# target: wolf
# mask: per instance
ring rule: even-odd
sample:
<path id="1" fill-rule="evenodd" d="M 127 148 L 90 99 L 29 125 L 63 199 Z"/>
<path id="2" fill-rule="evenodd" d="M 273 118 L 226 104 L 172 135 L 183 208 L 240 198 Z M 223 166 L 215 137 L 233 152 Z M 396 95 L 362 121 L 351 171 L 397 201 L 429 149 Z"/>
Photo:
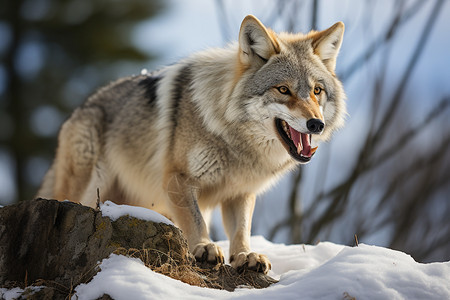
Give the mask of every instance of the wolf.
<path id="1" fill-rule="evenodd" d="M 109 199 L 117 203 L 146 207 L 167 216 L 182 230 L 187 239 L 190 251 L 197 260 L 215 265 L 224 263 L 224 251 L 209 238 L 208 226 L 213 208 L 220 205 L 224 227 L 230 242 L 230 265 L 238 270 L 249 269 L 267 274 L 271 266 L 267 256 L 250 251 L 251 223 L 256 197 L 275 183 L 286 172 L 312 159 L 319 144 L 329 139 L 333 132 L 343 125 L 346 112 L 343 86 L 335 74 L 336 60 L 343 40 L 344 24 L 339 22 L 325 30 L 306 33 L 276 33 L 262 24 L 256 17 L 249 15 L 242 20 L 238 40 L 224 48 L 205 50 L 152 73 L 124 78 L 98 90 L 76 109 L 60 129 L 55 158 L 36 196 L 61 200 L 68 199 L 95 208 L 98 188 L 102 199 Z"/>

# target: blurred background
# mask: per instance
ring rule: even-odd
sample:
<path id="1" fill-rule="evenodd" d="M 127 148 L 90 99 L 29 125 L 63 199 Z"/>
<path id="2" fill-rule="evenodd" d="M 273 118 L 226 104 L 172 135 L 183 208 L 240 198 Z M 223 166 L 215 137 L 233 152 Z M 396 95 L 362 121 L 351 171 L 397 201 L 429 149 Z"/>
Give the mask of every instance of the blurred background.
<path id="1" fill-rule="evenodd" d="M 237 39 L 240 23 L 246 14 L 254 14 L 266 25 L 277 31 L 307 32 L 312 29 L 323 30 L 340 20 L 346 24 L 346 32 L 337 65 L 337 74 L 343 82 L 348 96 L 348 116 L 346 126 L 328 144 L 320 146 L 312 162 L 283 178 L 275 188 L 258 198 L 253 221 L 253 232 L 275 242 L 292 243 L 315 243 L 326 240 L 347 245 L 355 245 L 355 234 L 360 242 L 403 250 L 419 262 L 450 261 L 450 34 L 450 1 L 399 0 L 395 1 L 289 0 L 280 1 L 264 0 L 233 1 L 229 0 L 159 0 L 0 0 L 0 205 L 7 205 L 32 198 L 53 158 L 59 127 L 75 108 L 99 87 L 120 77 L 140 73 L 142 69 L 157 69 L 197 51 L 210 47 L 221 47 Z M 215 211 L 211 233 L 214 239 L 225 239 L 220 213 Z"/>

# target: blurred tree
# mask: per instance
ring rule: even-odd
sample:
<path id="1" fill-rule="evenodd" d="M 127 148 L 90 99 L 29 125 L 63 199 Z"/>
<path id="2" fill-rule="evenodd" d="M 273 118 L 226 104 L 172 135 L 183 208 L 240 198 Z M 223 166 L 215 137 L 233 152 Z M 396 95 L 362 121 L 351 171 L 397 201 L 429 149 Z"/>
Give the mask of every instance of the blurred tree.
<path id="1" fill-rule="evenodd" d="M 48 166 L 56 145 L 55 137 L 59 126 L 68 113 L 77 105 L 81 103 L 94 88 L 123 74 L 124 69 L 138 68 L 137 64 L 152 59 L 148 53 L 138 49 L 131 41 L 132 31 L 139 22 L 149 19 L 162 9 L 161 1 L 129 0 L 115 0 L 111 1 L 95 0 L 0 0 L 0 55 L 1 59 L 0 72 L 0 131 L 0 150 L 4 151 L 14 162 L 17 200 L 31 199 L 41 178 L 42 171 Z"/>

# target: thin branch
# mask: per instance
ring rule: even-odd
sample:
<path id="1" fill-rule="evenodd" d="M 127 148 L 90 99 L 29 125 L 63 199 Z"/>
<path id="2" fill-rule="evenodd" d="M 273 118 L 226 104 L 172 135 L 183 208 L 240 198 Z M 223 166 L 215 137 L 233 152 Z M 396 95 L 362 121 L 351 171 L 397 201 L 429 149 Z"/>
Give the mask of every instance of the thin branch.
<path id="1" fill-rule="evenodd" d="M 402 100 L 406 86 L 413 72 L 419 61 L 419 59 L 422 54 L 430 35 L 430 33 L 435 25 L 439 15 L 442 10 L 442 5 L 444 4 L 444 0 L 437 0 L 437 1 L 432 11 L 429 16 L 415 49 L 403 74 L 403 76 L 396 90 L 391 99 L 389 109 L 385 113 L 384 117 L 381 122 L 380 126 L 373 136 L 368 136 L 371 139 L 370 144 L 374 144 L 382 137 L 392 121 Z"/>
<path id="2" fill-rule="evenodd" d="M 396 143 L 391 145 L 391 146 L 369 162 L 367 166 L 369 170 L 370 169 L 380 166 L 380 162 L 386 163 L 388 159 L 393 157 L 397 153 L 405 147 L 412 139 L 411 137 L 418 135 L 422 131 L 435 119 L 439 116 L 443 114 L 450 105 L 450 96 L 448 96 L 441 100 L 428 114 L 421 123 L 405 132 L 398 138 Z"/>
<path id="3" fill-rule="evenodd" d="M 395 190 L 398 189 L 398 183 L 407 181 L 402 179 L 410 178 L 412 174 L 417 174 L 423 170 L 430 168 L 430 166 L 443 160 L 443 156 L 447 154 L 446 150 L 450 145 L 450 135 L 448 135 L 440 147 L 436 149 L 432 152 L 417 158 L 407 167 L 401 172 L 397 173 L 394 181 L 393 179 L 383 195 L 378 201 L 378 205 L 376 211 L 380 212 L 382 208 L 389 198 L 389 197 L 393 195 Z"/>
<path id="4" fill-rule="evenodd" d="M 299 188 L 302 178 L 302 171 L 303 171 L 300 167 L 296 172 L 296 174 L 293 178 L 293 183 L 290 195 L 288 199 L 289 203 L 288 218 L 284 219 L 275 225 L 272 229 L 269 234 L 269 240 L 273 239 L 278 231 L 287 226 L 291 227 L 291 241 L 294 243 L 299 243 L 301 240 L 301 230 L 300 226 L 301 222 L 301 213 L 299 213 L 299 208 L 298 202 L 300 201 L 298 193 Z"/>
<path id="5" fill-rule="evenodd" d="M 282 18 L 285 12 L 288 8 L 287 2 L 291 2 L 288 0 L 282 0 L 278 1 L 273 1 L 269 2 L 274 5 L 273 6 L 273 7 L 265 10 L 271 14 L 269 16 L 265 18 L 265 23 L 270 25 L 275 23 L 277 19 Z"/>
<path id="6" fill-rule="evenodd" d="M 392 223 L 396 225 L 392 236 L 391 237 L 390 247 L 395 248 L 399 248 L 398 245 L 407 245 L 408 238 L 412 236 L 406 233 L 411 232 L 417 232 L 413 228 L 420 218 L 420 216 L 429 202 L 428 200 L 433 192 L 439 189 L 439 186 L 446 185 L 447 180 L 437 180 L 435 173 L 435 167 L 431 167 L 432 165 L 440 162 L 440 159 L 432 156 L 447 155 L 445 150 L 449 148 L 450 136 L 448 136 L 446 141 L 441 146 L 441 148 L 431 153 L 431 157 L 422 158 L 430 161 L 424 168 L 424 172 L 416 184 L 415 184 L 408 188 L 409 193 L 407 197 L 405 205 L 399 208 L 404 213 L 400 216 L 393 214 L 392 217 Z M 420 239 L 424 241 L 428 231 L 424 231 Z M 411 172 L 416 172 L 415 168 L 411 168 Z M 422 223 L 419 228 L 424 229 L 424 227 Z"/>
<path id="7" fill-rule="evenodd" d="M 348 68 L 339 74 L 339 78 L 344 81 L 347 80 L 356 73 L 357 70 L 373 57 L 376 52 L 396 35 L 401 26 L 417 13 L 421 11 L 422 6 L 427 3 L 426 1 L 418 0 L 406 11 L 402 15 L 401 10 L 398 10 L 398 14 L 393 19 L 385 32 L 380 37 L 375 39 L 366 49 L 366 50 L 351 63 L 350 63 Z"/>
<path id="8" fill-rule="evenodd" d="M 432 152 L 416 158 L 407 166 L 401 171 L 395 174 L 389 182 L 388 186 L 384 188 L 384 193 L 376 200 L 377 205 L 371 214 L 379 216 L 386 212 L 390 212 L 386 216 L 374 223 L 368 223 L 368 220 L 374 221 L 374 219 L 366 216 L 361 216 L 361 222 L 358 230 L 362 236 L 368 233 L 372 234 L 386 227 L 399 222 L 403 218 L 407 218 L 413 221 L 421 219 L 410 215 L 414 209 L 418 213 L 423 212 L 423 206 L 429 203 L 426 199 L 430 199 L 433 193 L 446 186 L 448 177 L 450 173 L 448 168 L 444 168 L 447 173 L 437 176 L 436 174 L 437 164 L 443 161 L 448 154 L 446 151 L 450 145 L 450 135 L 447 135 L 441 145 Z M 403 187 L 409 194 L 400 193 L 403 199 L 410 199 L 405 205 L 405 209 L 400 209 L 404 212 L 400 216 L 393 211 L 392 204 L 400 203 L 401 199 L 397 199 L 399 194 L 395 193 Z M 402 225 L 396 227 L 391 244 L 401 236 L 407 236 L 407 231 L 411 230 L 411 226 Z M 411 184 L 411 179 L 413 173 L 420 185 L 414 184 L 414 190 L 403 185 L 407 184 Z M 371 233 L 368 228 L 377 229 Z M 409 218 L 405 215 L 406 211 L 410 216 Z M 411 200 L 411 194 L 416 200 Z"/>
<path id="9" fill-rule="evenodd" d="M 319 8 L 318 10 L 319 4 L 319 0 L 312 0 L 312 6 L 311 23 L 311 30 L 317 30 L 318 18 L 318 14 Z"/>

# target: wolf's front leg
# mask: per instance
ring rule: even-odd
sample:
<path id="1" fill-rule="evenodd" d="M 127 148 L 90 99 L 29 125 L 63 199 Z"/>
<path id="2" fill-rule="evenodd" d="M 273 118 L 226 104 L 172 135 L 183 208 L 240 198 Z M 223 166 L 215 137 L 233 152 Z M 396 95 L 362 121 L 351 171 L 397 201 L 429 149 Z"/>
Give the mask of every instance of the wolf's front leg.
<path id="1" fill-rule="evenodd" d="M 252 216 L 255 204 L 255 195 L 247 195 L 222 202 L 222 216 L 226 232 L 230 240 L 230 262 L 232 266 L 239 271 L 241 271 L 245 268 L 266 274 L 271 269 L 271 265 L 268 259 L 265 255 L 260 254 L 250 251 L 250 240 Z"/>
<path id="2" fill-rule="evenodd" d="M 189 179 L 182 175 L 178 174 L 174 174 L 168 178 L 166 186 L 170 200 L 170 208 L 176 224 L 180 227 L 187 239 L 190 251 L 195 256 L 196 260 L 201 262 L 205 261 L 211 264 L 224 264 L 224 257 L 222 249 L 210 240 L 206 224 L 201 214 L 198 204 L 198 188 L 194 181 Z"/>

